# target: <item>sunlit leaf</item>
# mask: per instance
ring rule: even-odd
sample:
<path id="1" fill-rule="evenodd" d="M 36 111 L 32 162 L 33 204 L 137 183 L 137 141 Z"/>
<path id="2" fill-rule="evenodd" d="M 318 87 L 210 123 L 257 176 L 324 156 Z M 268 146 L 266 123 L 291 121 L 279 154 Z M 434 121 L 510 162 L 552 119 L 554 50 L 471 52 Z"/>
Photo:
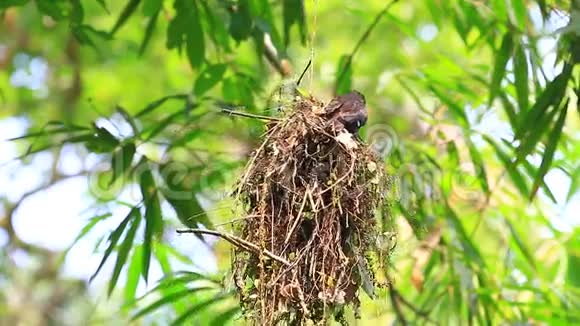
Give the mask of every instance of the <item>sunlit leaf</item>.
<path id="1" fill-rule="evenodd" d="M 141 165 L 145 168 L 140 172 L 140 179 L 139 181 L 145 207 L 145 230 L 143 248 L 143 259 L 142 274 L 145 281 L 147 282 L 152 248 L 154 240 L 154 236 L 162 234 L 163 224 L 160 203 L 155 182 L 153 176 L 152 172 L 147 161 L 143 161 Z"/>
<path id="2" fill-rule="evenodd" d="M 212 298 L 194 305 L 172 322 L 171 325 L 172 326 L 182 325 L 185 321 L 192 317 L 196 313 L 207 308 L 213 304 L 226 298 L 232 294 L 226 293 L 220 293 Z"/>
<path id="3" fill-rule="evenodd" d="M 127 260 L 129 253 L 131 250 L 135 236 L 141 221 L 141 215 L 139 209 L 134 209 L 130 211 L 129 215 L 132 219 L 131 226 L 127 232 L 125 238 L 121 244 L 118 250 L 117 255 L 117 259 L 113 271 L 113 273 L 109 281 L 108 290 L 108 295 L 110 296 L 114 289 L 120 275 L 121 271 Z"/>
<path id="4" fill-rule="evenodd" d="M 202 287 L 191 288 L 187 288 L 184 290 L 177 291 L 163 296 L 158 300 L 149 305 L 141 310 L 131 317 L 131 321 L 137 319 L 157 309 L 162 306 L 167 304 L 172 303 L 183 298 L 187 296 L 192 295 L 192 296 L 196 294 L 196 292 L 215 289 L 211 287 L 202 286 Z"/>
<path id="5" fill-rule="evenodd" d="M 177 94 L 175 95 L 171 95 L 163 97 L 149 104 L 135 115 L 135 118 L 139 118 L 151 113 L 156 109 L 158 108 L 168 100 L 173 99 L 181 100 L 183 101 L 187 99 L 187 95 L 185 94 Z"/>
<path id="6" fill-rule="evenodd" d="M 139 278 L 141 270 L 142 262 L 142 256 L 143 252 L 142 245 L 136 245 L 133 250 L 133 254 L 128 266 L 127 271 L 127 280 L 125 284 L 124 291 L 124 298 L 125 302 L 132 302 L 135 298 L 136 292 L 139 282 Z"/>
<path id="7" fill-rule="evenodd" d="M 226 64 L 216 64 L 207 66 L 200 74 L 198 78 L 195 83 L 194 89 L 194 93 L 198 96 L 200 96 L 215 86 L 221 79 L 226 70 L 227 66 Z"/>
<path id="8" fill-rule="evenodd" d="M 479 151 L 475 146 L 469 137 L 466 137 L 465 140 L 473 163 L 477 174 L 478 180 L 483 190 L 488 196 L 490 192 L 485 165 L 481 155 Z"/>
<path id="9" fill-rule="evenodd" d="M 512 163 L 512 156 L 505 152 L 491 137 L 484 135 L 483 138 L 493 147 L 495 151 L 497 156 L 506 170 L 512 182 L 518 190 L 522 196 L 529 197 L 529 190 L 526 182 L 524 178 L 514 165 Z"/>
<path id="10" fill-rule="evenodd" d="M 497 95 L 500 91 L 501 83 L 505 75 L 506 67 L 508 61 L 511 56 L 513 48 L 513 35 L 508 31 L 503 37 L 499 51 L 496 53 L 495 58 L 494 67 L 490 87 L 490 91 L 489 106 L 491 106 L 493 101 Z"/>
<path id="11" fill-rule="evenodd" d="M 216 318 L 211 321 L 210 326 L 221 326 L 226 325 L 227 322 L 235 316 L 241 311 L 240 307 L 236 306 L 231 308 L 226 311 L 220 313 Z"/>
<path id="12" fill-rule="evenodd" d="M 534 197 L 537 191 L 550 167 L 558 144 L 561 136 L 566 118 L 568 106 L 568 102 L 567 100 L 560 109 L 560 114 L 550 133 L 549 134 L 548 139 L 540 167 L 534 180 L 530 195 L 530 201 Z"/>
<path id="13" fill-rule="evenodd" d="M 159 11 L 155 13 L 150 17 L 146 27 L 144 36 L 139 49 L 139 55 L 141 56 L 144 54 L 147 47 L 155 30 L 159 14 Z"/>
<path id="14" fill-rule="evenodd" d="M 528 109 L 529 85 L 528 68 L 526 55 L 522 45 L 520 44 L 516 46 L 514 58 L 513 60 L 514 66 L 515 84 L 517 93 L 518 103 L 519 108 L 520 112 L 526 112 Z"/>
<path id="15" fill-rule="evenodd" d="M 108 241 L 109 239 L 109 245 L 105 251 L 104 255 L 98 267 L 91 277 L 90 276 L 89 283 L 93 280 L 99 272 L 110 255 L 115 248 L 128 223 L 132 220 L 133 216 L 133 210 L 138 210 L 138 207 L 134 207 L 125 218 L 118 226 L 109 236 Z"/>
<path id="16" fill-rule="evenodd" d="M 299 27 L 300 37 L 302 44 L 306 44 L 306 33 L 307 35 L 305 18 L 304 5 L 303 0 L 283 0 L 283 11 L 284 31 L 284 35 L 285 45 L 288 46 L 290 42 L 290 33 L 292 26 L 296 24 Z"/>
<path id="17" fill-rule="evenodd" d="M 536 265 L 535 261 L 534 256 L 529 250 L 523 239 L 517 231 L 511 222 L 506 218 L 504 220 L 513 238 L 515 243 L 527 261 L 532 267 L 535 271 Z"/>
<path id="18" fill-rule="evenodd" d="M 142 0 L 128 0 L 128 1 L 125 6 L 118 18 L 115 24 L 111 30 L 110 33 L 112 36 L 126 23 L 129 18 L 133 15 L 141 1 Z"/>
<path id="19" fill-rule="evenodd" d="M 111 185 L 115 182 L 117 178 L 122 177 L 130 167 L 136 150 L 135 144 L 133 142 L 129 142 L 124 144 L 113 153 L 111 163 L 111 167 L 113 174 L 110 183 Z"/>
<path id="20" fill-rule="evenodd" d="M 147 16 L 156 16 L 162 7 L 163 1 L 164 0 L 144 0 L 143 6 L 142 9 L 144 15 Z"/>
<path id="21" fill-rule="evenodd" d="M 524 31 L 526 27 L 527 19 L 527 15 L 526 0 L 511 0 L 512 7 L 516 22 L 520 30 Z"/>

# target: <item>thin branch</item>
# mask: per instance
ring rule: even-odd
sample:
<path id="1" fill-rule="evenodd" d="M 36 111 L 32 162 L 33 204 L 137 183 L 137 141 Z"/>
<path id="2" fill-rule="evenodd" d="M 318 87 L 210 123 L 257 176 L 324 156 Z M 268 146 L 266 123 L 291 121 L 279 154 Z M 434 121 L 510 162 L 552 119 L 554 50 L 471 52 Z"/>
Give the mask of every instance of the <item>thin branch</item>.
<path id="1" fill-rule="evenodd" d="M 283 258 L 265 249 L 261 249 L 256 245 L 252 243 L 233 235 L 213 230 L 201 229 L 180 229 L 175 231 L 179 234 L 186 233 L 200 234 L 204 234 L 216 236 L 220 237 L 225 240 L 238 247 L 256 254 L 263 254 L 287 266 L 291 266 L 290 262 Z"/>
<path id="2" fill-rule="evenodd" d="M 394 311 L 397 318 L 403 326 L 409 325 L 404 315 L 399 302 L 398 299 L 398 294 L 396 290 L 391 286 L 389 289 L 389 294 Z"/>
<path id="3" fill-rule="evenodd" d="M 303 78 L 310 67 L 312 63 L 312 59 L 310 59 L 307 64 L 296 83 L 296 86 L 299 86 Z"/>
<path id="4" fill-rule="evenodd" d="M 368 38 L 370 34 L 373 30 L 378 24 L 382 18 L 389 10 L 394 4 L 398 2 L 398 0 L 393 0 L 387 4 L 375 17 L 375 18 L 364 33 L 356 44 L 352 51 L 348 57 L 346 63 L 340 72 L 339 76 L 336 81 L 336 85 L 340 84 L 345 75 L 347 70 L 349 69 L 352 64 L 352 61 L 354 56 L 362 45 Z"/>
<path id="5" fill-rule="evenodd" d="M 220 112 L 230 115 L 242 116 L 243 117 L 257 119 L 259 120 L 274 121 L 278 122 L 282 120 L 278 118 L 265 116 L 252 114 L 243 112 L 236 111 L 228 109 L 222 108 Z"/>

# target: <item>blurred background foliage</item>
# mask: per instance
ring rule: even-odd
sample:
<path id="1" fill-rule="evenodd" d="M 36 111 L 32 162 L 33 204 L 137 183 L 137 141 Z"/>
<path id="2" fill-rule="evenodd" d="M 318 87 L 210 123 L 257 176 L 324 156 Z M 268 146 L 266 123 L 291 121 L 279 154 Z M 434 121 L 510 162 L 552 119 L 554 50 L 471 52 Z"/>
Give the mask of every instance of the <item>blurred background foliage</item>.
<path id="1" fill-rule="evenodd" d="M 283 115 L 297 78 L 309 62 L 313 63 L 300 84 L 302 91 L 325 100 L 354 88 L 366 95 L 371 119 L 361 134 L 384 155 L 386 170 L 393 176 L 389 200 L 396 228 L 382 230 L 398 236 L 386 273 L 393 286 L 373 301 L 364 296 L 360 324 L 576 324 L 580 318 L 580 194 L 580 99 L 580 1 L 521 0 L 499 1 L 436 0 L 416 1 L 264 0 L 214 1 L 192 0 L 1 0 L 0 5 L 0 121 L 3 131 L 0 202 L 0 322 L 15 325 L 133 324 L 242 324 L 228 271 L 232 249 L 223 241 L 174 235 L 182 225 L 229 231 L 241 213 L 228 196 L 264 128 L 262 121 L 224 115 L 223 109 L 263 115 Z M 75 204 L 76 193 L 82 193 L 82 211 L 73 222 L 61 223 L 60 212 Z M 44 237 L 71 239 L 64 248 L 47 244 Z M 33 200 L 52 190 L 58 200 Z M 68 265 L 85 272 L 85 278 L 69 272 Z M 76 187 L 62 188 L 77 179 Z M 24 234 L 36 229 L 36 238 Z"/>

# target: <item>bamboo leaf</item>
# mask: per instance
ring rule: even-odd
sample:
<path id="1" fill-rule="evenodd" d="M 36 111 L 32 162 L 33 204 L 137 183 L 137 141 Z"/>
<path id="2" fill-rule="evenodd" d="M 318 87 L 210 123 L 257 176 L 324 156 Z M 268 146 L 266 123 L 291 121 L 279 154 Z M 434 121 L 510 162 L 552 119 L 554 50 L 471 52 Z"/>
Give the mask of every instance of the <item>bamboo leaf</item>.
<path id="1" fill-rule="evenodd" d="M 131 220 L 132 216 L 132 211 L 139 208 L 134 207 L 125 218 L 118 226 L 109 236 L 108 241 L 109 239 L 109 245 L 105 251 L 103 258 L 100 263 L 97 269 L 91 277 L 90 276 L 89 283 L 93 280 L 99 272 L 110 255 L 116 246 L 118 242 L 126 227 Z"/>
<path id="2" fill-rule="evenodd" d="M 564 124 L 566 118 L 568 106 L 568 101 L 566 101 L 563 106 L 560 110 L 560 115 L 548 137 L 548 141 L 545 148 L 543 158 L 540 167 L 536 176 L 531 190 L 530 199 L 531 201 L 533 199 L 538 189 L 550 167 L 558 144 L 560 138 L 563 130 Z"/>
<path id="3" fill-rule="evenodd" d="M 239 305 L 231 308 L 226 311 L 219 314 L 216 318 L 211 321 L 210 326 L 221 326 L 226 325 L 227 322 L 239 313 L 241 309 L 240 309 Z"/>
<path id="4" fill-rule="evenodd" d="M 335 95 L 341 95 L 351 91 L 352 87 L 352 65 L 350 64 L 351 58 L 349 55 L 343 55 L 340 59 L 338 65 L 337 72 L 337 78 L 335 84 Z"/>
<path id="5" fill-rule="evenodd" d="M 119 277 L 122 269 L 126 262 L 130 251 L 132 247 L 135 236 L 141 221 L 141 217 L 139 209 L 132 209 L 129 213 L 132 219 L 131 227 L 129 229 L 125 237 L 125 238 L 121 244 L 117 254 L 117 259 L 113 271 L 113 273 L 109 281 L 108 292 L 109 297 L 113 291 L 115 287 Z"/>
<path id="6" fill-rule="evenodd" d="M 493 147 L 498 158 L 506 170 L 512 182 L 518 190 L 522 196 L 529 197 L 529 191 L 528 187 L 524 178 L 514 165 L 513 165 L 511 160 L 512 156 L 505 152 L 493 139 L 486 135 L 483 136 L 485 141 L 489 143 Z"/>
<path id="7" fill-rule="evenodd" d="M 142 276 L 147 283 L 153 241 L 154 236 L 162 233 L 163 226 L 160 203 L 152 172 L 149 167 L 147 161 L 142 162 L 147 168 L 141 172 L 140 179 L 140 183 L 141 191 L 145 205 L 145 229 L 143 249 L 143 255 Z"/>
<path id="8" fill-rule="evenodd" d="M 518 26 L 521 31 L 525 31 L 526 27 L 527 19 L 527 9 L 526 5 L 525 0 L 511 0 L 512 7 L 516 22 Z"/>
<path id="9" fill-rule="evenodd" d="M 111 161 L 112 177 L 110 183 L 110 185 L 115 182 L 117 178 L 122 177 L 130 167 L 136 150 L 135 144 L 132 141 L 123 145 L 119 148 L 113 153 Z"/>
<path id="10" fill-rule="evenodd" d="M 498 94 L 501 86 L 501 82 L 505 76 L 506 68 L 508 61 L 511 56 L 513 49 L 513 37 L 511 33 L 507 32 L 503 37 L 500 48 L 496 54 L 495 59 L 494 67 L 490 87 L 490 96 L 488 105 L 491 106 L 493 103 L 493 101 Z"/>
<path id="11" fill-rule="evenodd" d="M 142 259 L 143 250 L 142 245 L 136 245 L 134 248 L 132 257 L 127 270 L 127 280 L 125 284 L 124 293 L 124 301 L 128 303 L 128 302 L 132 302 L 135 300 L 135 296 L 139 281 L 140 272 L 141 272 Z"/>
<path id="12" fill-rule="evenodd" d="M 172 99 L 183 100 L 187 100 L 187 95 L 185 94 L 175 94 L 177 95 L 172 95 L 166 96 L 148 104 L 147 106 L 135 115 L 135 118 L 139 118 L 148 114 L 152 112 L 159 107 L 168 100 Z"/>
<path id="13" fill-rule="evenodd" d="M 187 288 L 183 290 L 177 291 L 164 296 L 154 302 L 141 310 L 131 317 L 131 320 L 135 320 L 153 311 L 166 304 L 173 303 L 189 295 L 193 295 L 197 292 L 201 291 L 215 289 L 211 287 L 198 287 L 196 288 Z"/>
<path id="14" fill-rule="evenodd" d="M 139 49 L 139 56 L 143 56 L 144 53 L 148 45 L 155 30 L 160 11 L 158 11 L 152 15 L 149 19 L 146 27 L 144 36 Z"/>
<path id="15" fill-rule="evenodd" d="M 197 96 L 201 96 L 215 86 L 222 78 L 226 70 L 227 66 L 226 64 L 216 64 L 214 65 L 210 65 L 205 69 L 201 73 L 195 83 L 194 92 Z"/>
<path id="16" fill-rule="evenodd" d="M 141 1 L 142 0 L 129 0 L 121 13 L 114 26 L 110 32 L 111 37 L 112 36 L 126 23 L 129 18 L 133 15 Z"/>
<path id="17" fill-rule="evenodd" d="M 484 163 L 480 153 L 473 143 L 469 137 L 466 137 L 465 140 L 473 163 L 475 167 L 478 179 L 483 191 L 488 195 L 490 194 L 489 183 L 488 185 L 487 175 Z"/>
<path id="18" fill-rule="evenodd" d="M 522 45 L 520 44 L 516 46 L 514 58 L 514 66 L 515 84 L 517 95 L 518 100 L 518 104 L 520 112 L 527 112 L 528 108 L 529 87 L 528 82 L 529 84 L 528 68 L 526 55 Z"/>
<path id="19" fill-rule="evenodd" d="M 513 239 L 519 249 L 525 258 L 532 267 L 535 271 L 536 270 L 536 266 L 535 262 L 534 257 L 530 252 L 528 248 L 525 244 L 521 236 L 520 236 L 515 228 L 511 222 L 506 218 L 504 220 L 509 229 Z"/>
<path id="20" fill-rule="evenodd" d="M 225 299 L 232 294 L 226 293 L 220 293 L 212 298 L 194 305 L 175 320 L 171 324 L 171 326 L 183 325 L 185 321 L 192 317 L 195 313 L 204 309 L 215 303 Z"/>

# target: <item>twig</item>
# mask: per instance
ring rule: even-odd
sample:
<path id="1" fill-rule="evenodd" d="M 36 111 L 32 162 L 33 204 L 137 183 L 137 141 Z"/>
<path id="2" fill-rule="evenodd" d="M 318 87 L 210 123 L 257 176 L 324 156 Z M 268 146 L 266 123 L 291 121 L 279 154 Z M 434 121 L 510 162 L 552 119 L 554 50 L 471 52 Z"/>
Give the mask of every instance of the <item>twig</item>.
<path id="1" fill-rule="evenodd" d="M 213 230 L 199 229 L 181 229 L 175 231 L 179 234 L 186 233 L 200 234 L 204 234 L 216 236 L 220 237 L 225 240 L 236 246 L 251 252 L 258 254 L 262 253 L 267 256 L 287 266 L 291 266 L 290 262 L 283 258 L 265 249 L 261 249 L 256 245 L 252 243 L 233 235 Z"/>
<path id="2" fill-rule="evenodd" d="M 282 120 L 278 118 L 265 116 L 252 114 L 243 112 L 240 112 L 228 109 L 222 108 L 220 112 L 231 115 L 235 115 L 250 118 L 269 121 L 274 121 L 278 122 Z"/>
<path id="3" fill-rule="evenodd" d="M 391 6 L 398 2 L 398 0 L 393 0 L 387 4 L 375 17 L 374 21 L 372 22 L 356 44 L 349 56 L 348 54 L 347 60 L 344 66 L 341 70 L 339 76 L 336 81 L 336 85 L 339 85 L 344 77 L 347 71 L 350 67 L 352 65 L 352 61 L 354 56 L 362 45 L 367 39 L 372 31 L 376 26 L 382 18 L 389 10 Z"/>
<path id="4" fill-rule="evenodd" d="M 423 311 L 416 307 L 400 294 L 394 287 L 389 288 L 393 291 L 395 297 L 400 300 L 400 302 L 414 312 L 417 316 L 421 317 L 427 321 L 436 325 L 438 325 L 438 323 L 430 318 L 429 317 L 427 312 Z"/>
<path id="5" fill-rule="evenodd" d="M 270 63 L 282 77 L 288 77 L 291 75 L 292 69 L 288 61 L 288 60 L 278 58 L 278 52 L 271 40 L 269 34 L 265 33 L 264 42 L 264 54 L 266 58 Z"/>
<path id="6" fill-rule="evenodd" d="M 312 59 L 310 59 L 307 64 L 296 83 L 296 86 L 299 86 L 303 78 L 310 67 L 312 63 Z"/>

